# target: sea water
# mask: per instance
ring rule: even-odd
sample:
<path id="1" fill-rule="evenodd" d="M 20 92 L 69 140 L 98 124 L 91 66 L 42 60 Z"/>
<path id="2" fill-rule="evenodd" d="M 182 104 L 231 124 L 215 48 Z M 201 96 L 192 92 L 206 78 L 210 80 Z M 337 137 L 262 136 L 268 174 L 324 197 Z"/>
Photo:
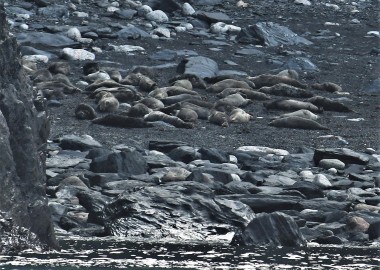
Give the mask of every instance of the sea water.
<path id="1" fill-rule="evenodd" d="M 89 269 L 93 270 L 110 269 L 218 269 L 222 270 L 229 269 L 347 269 L 359 269 L 363 270 L 380 269 L 380 247 L 367 247 L 319 246 L 299 248 L 279 247 L 264 248 L 221 245 L 182 244 L 164 244 L 144 243 L 125 241 L 86 239 L 60 240 L 62 251 L 43 252 L 39 253 L 33 252 L 26 252 L 22 254 L 4 256 L 0 256 L 0 269 L 12 270 L 21 269 Z"/>

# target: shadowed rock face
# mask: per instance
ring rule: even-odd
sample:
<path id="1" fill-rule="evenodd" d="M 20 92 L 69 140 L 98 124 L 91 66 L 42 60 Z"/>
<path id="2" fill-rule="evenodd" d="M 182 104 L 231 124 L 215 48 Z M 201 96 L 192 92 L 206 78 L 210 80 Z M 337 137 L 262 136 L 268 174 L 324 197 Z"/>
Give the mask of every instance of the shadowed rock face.
<path id="1" fill-rule="evenodd" d="M 37 111 L 33 104 L 33 94 L 21 67 L 17 43 L 14 38 L 9 37 L 3 4 L 0 8 L 0 61 L 0 178 L 0 210 L 9 212 L 15 224 L 29 229 L 36 234 L 43 243 L 51 247 L 58 247 L 55 239 L 45 192 L 45 151 L 47 137 L 49 133 L 49 123 L 45 110 Z"/>

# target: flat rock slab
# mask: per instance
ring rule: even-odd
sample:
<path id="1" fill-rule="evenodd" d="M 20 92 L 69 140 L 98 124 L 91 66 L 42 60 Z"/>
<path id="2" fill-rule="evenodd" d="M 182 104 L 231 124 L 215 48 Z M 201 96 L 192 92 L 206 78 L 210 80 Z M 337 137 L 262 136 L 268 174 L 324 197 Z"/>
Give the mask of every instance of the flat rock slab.
<path id="1" fill-rule="evenodd" d="M 209 23 L 214 23 L 218 22 L 231 23 L 232 21 L 232 20 L 229 16 L 224 13 L 220 12 L 209 12 L 201 11 L 196 13 L 196 17 Z"/>
<path id="2" fill-rule="evenodd" d="M 304 38 L 299 36 L 288 28 L 272 22 L 259 22 L 254 25 L 246 27 L 240 31 L 237 37 L 237 41 L 243 43 L 248 43 L 261 45 L 265 46 L 272 47 L 283 45 L 310 45 L 314 43 Z"/>
<path id="3" fill-rule="evenodd" d="M 315 163 L 316 164 L 317 164 L 323 159 L 337 159 L 347 164 L 355 164 L 366 165 L 369 161 L 370 159 L 368 155 L 362 153 L 356 152 L 350 149 L 346 148 L 324 148 L 322 149 L 317 149 L 315 150 L 313 159 Z"/>
<path id="4" fill-rule="evenodd" d="M 27 33 L 19 33 L 16 37 L 18 42 L 22 45 L 27 45 L 39 48 L 49 48 L 53 47 L 54 48 L 75 47 L 79 45 L 80 44 L 71 39 L 65 36 L 58 34 L 54 34 L 39 32 L 29 32 Z"/>
<path id="5" fill-rule="evenodd" d="M 197 56 L 193 57 L 190 57 L 185 59 L 181 62 L 177 68 L 177 70 L 181 73 L 195 75 L 202 79 L 207 78 L 212 78 L 218 75 L 219 67 L 218 69 L 218 64 L 213 60 L 207 57 L 201 56 Z"/>

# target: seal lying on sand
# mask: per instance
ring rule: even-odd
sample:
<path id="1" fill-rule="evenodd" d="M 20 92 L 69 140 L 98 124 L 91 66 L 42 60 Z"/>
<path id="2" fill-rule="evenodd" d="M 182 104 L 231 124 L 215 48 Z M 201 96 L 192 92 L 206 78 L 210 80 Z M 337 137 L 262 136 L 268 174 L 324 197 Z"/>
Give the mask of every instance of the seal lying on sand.
<path id="1" fill-rule="evenodd" d="M 306 100 L 309 102 L 320 108 L 324 108 L 322 109 L 327 111 L 344 112 L 356 112 L 345 105 L 337 101 L 332 100 L 328 98 L 320 96 L 316 96 Z"/>
<path id="2" fill-rule="evenodd" d="M 98 102 L 97 109 L 101 112 L 112 112 L 116 111 L 119 107 L 119 103 L 117 99 L 116 99 L 114 95 L 108 92 L 100 92 L 98 95 L 100 98 Z"/>
<path id="3" fill-rule="evenodd" d="M 275 117 L 275 119 L 289 117 L 294 116 L 301 117 L 306 119 L 315 120 L 319 119 L 319 116 L 313 113 L 308 110 L 304 109 L 303 109 L 289 113 L 283 114 L 278 117 Z"/>
<path id="4" fill-rule="evenodd" d="M 87 104 L 83 103 L 82 103 L 78 105 L 75 110 L 75 115 L 77 119 L 82 120 L 91 120 L 95 118 L 96 118 L 96 113 L 93 107 Z"/>
<path id="5" fill-rule="evenodd" d="M 252 118 L 253 120 L 253 116 L 243 110 L 243 109 L 237 108 L 233 110 L 232 111 L 229 117 L 230 122 L 237 123 L 244 123 L 249 122 Z"/>
<path id="6" fill-rule="evenodd" d="M 272 99 L 267 94 L 257 91 L 249 89 L 241 88 L 227 88 L 218 94 L 217 95 L 218 97 L 223 98 L 228 96 L 232 94 L 241 93 L 245 95 L 246 97 L 247 98 L 251 100 L 267 100 Z"/>
<path id="7" fill-rule="evenodd" d="M 162 121 L 169 124 L 174 126 L 178 128 L 192 128 L 195 126 L 191 123 L 187 123 L 175 116 L 170 116 L 162 112 L 158 111 L 154 111 L 143 117 L 146 122 L 151 122 Z"/>
<path id="8" fill-rule="evenodd" d="M 127 116 L 115 114 L 109 114 L 105 116 L 97 118 L 91 121 L 93 122 L 91 123 L 107 126 L 119 127 L 124 128 L 144 128 L 150 127 L 154 126 L 150 123 L 145 122 L 142 118 L 129 117 Z"/>
<path id="9" fill-rule="evenodd" d="M 272 86 L 277 84 L 282 83 L 294 86 L 299 88 L 306 89 L 307 87 L 308 86 L 302 83 L 297 80 L 287 77 L 283 76 L 266 74 L 265 74 L 253 77 L 248 77 L 249 80 L 253 82 L 256 86 L 256 88 L 260 88 L 264 86 Z"/>
<path id="10" fill-rule="evenodd" d="M 123 79 L 122 79 L 120 83 L 130 85 L 138 86 L 140 90 L 145 92 L 149 92 L 153 90 L 157 87 L 157 83 L 151 79 L 151 78 L 140 73 L 132 73 L 128 75 Z"/>
<path id="11" fill-rule="evenodd" d="M 280 128 L 287 128 L 300 129 L 321 130 L 330 130 L 330 129 L 324 126 L 313 120 L 307 119 L 302 117 L 294 116 L 289 116 L 287 117 L 279 118 L 271 121 L 268 125 Z"/>
<path id="12" fill-rule="evenodd" d="M 342 88 L 338 85 L 334 83 L 330 82 L 326 82 L 321 84 L 318 83 L 312 84 L 311 87 L 317 90 L 325 91 L 333 93 L 334 92 L 341 92 L 342 90 Z"/>
<path id="13" fill-rule="evenodd" d="M 227 80 L 223 80 L 216 83 L 207 88 L 206 91 L 215 93 L 219 93 L 223 91 L 224 89 L 229 88 L 239 88 L 252 89 L 246 82 L 232 79 L 225 79 Z"/>
<path id="14" fill-rule="evenodd" d="M 288 99 L 279 99 L 281 100 L 276 100 L 272 101 L 264 102 L 264 106 L 266 109 L 281 110 L 290 111 L 294 111 L 302 109 L 304 109 L 308 110 L 312 112 L 321 112 L 321 110 L 316 106 L 309 102 L 305 102 L 296 100 Z"/>
<path id="15" fill-rule="evenodd" d="M 175 116 L 179 117 L 182 120 L 186 122 L 194 122 L 198 119 L 198 115 L 194 110 L 187 108 L 181 108 L 180 110 L 176 111 Z"/>
<path id="16" fill-rule="evenodd" d="M 228 105 L 232 106 L 237 107 L 245 106 L 252 102 L 250 99 L 245 99 L 241 94 L 237 93 L 233 94 L 232 94 L 215 102 L 215 107 L 217 107 L 220 105 Z"/>
<path id="17" fill-rule="evenodd" d="M 128 110 L 128 111 L 127 115 L 131 117 L 142 117 L 146 115 L 147 114 L 151 113 L 153 110 L 148 107 L 142 103 L 138 103 L 134 105 Z"/>
<path id="18" fill-rule="evenodd" d="M 209 119 L 208 117 L 209 122 L 219 125 L 223 127 L 228 127 L 229 125 L 228 120 L 229 118 L 227 114 L 223 112 L 217 111 L 213 111 L 209 117 Z"/>
<path id="19" fill-rule="evenodd" d="M 186 89 L 191 90 L 193 89 L 193 86 L 191 82 L 187 79 L 181 79 L 176 81 L 175 81 L 170 85 L 174 86 L 178 86 Z"/>
<path id="20" fill-rule="evenodd" d="M 153 110 L 158 110 L 164 108 L 165 106 L 162 101 L 159 100 L 155 98 L 150 97 L 146 97 L 138 101 L 138 103 L 141 103 L 145 105 Z"/>
<path id="21" fill-rule="evenodd" d="M 267 94 L 279 96 L 293 97 L 296 98 L 309 98 L 313 96 L 313 95 L 310 91 L 292 86 L 287 84 L 281 83 L 268 87 L 262 87 L 257 91 Z"/>

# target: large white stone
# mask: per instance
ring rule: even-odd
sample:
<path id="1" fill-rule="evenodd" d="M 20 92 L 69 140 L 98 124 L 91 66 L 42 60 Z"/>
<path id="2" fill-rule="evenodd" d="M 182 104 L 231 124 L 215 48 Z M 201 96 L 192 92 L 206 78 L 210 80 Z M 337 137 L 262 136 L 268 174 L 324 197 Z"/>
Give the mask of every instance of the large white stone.
<path id="1" fill-rule="evenodd" d="M 163 11 L 159 10 L 156 10 L 152 11 L 147 14 L 146 13 L 146 18 L 151 21 L 158 22 L 156 23 L 161 23 L 168 22 L 169 20 L 168 16 Z"/>
<path id="2" fill-rule="evenodd" d="M 109 46 L 113 48 L 113 50 L 117 51 L 118 52 L 125 52 L 127 53 L 137 51 L 144 51 L 145 49 L 143 47 L 131 45 L 120 45 L 116 46 L 116 45 L 109 44 Z"/>
<path id="3" fill-rule="evenodd" d="M 260 154 L 272 154 L 280 156 L 284 156 L 289 155 L 289 152 L 287 150 L 271 148 L 262 146 L 242 146 L 237 149 L 237 150 L 244 151 L 252 152 Z"/>
<path id="4" fill-rule="evenodd" d="M 183 4 L 182 9 L 183 14 L 187 16 L 193 15 L 195 13 L 195 9 L 188 3 L 187 2 Z"/>
<path id="5" fill-rule="evenodd" d="M 64 48 L 61 53 L 63 58 L 69 60 L 76 60 L 83 61 L 88 60 L 92 61 L 95 60 L 95 54 L 83 49 L 76 49 L 68 48 Z"/>
<path id="6" fill-rule="evenodd" d="M 159 27 L 153 30 L 153 34 L 158 35 L 156 36 L 170 38 L 171 34 L 170 35 L 170 30 L 167 28 L 163 27 Z"/>
<path id="7" fill-rule="evenodd" d="M 340 170 L 345 168 L 345 163 L 344 163 L 338 159 L 322 159 L 321 161 L 320 159 L 319 165 L 318 163 L 319 167 L 321 167 L 327 169 L 334 168 Z"/>
<path id="8" fill-rule="evenodd" d="M 331 182 L 328 179 L 324 174 L 318 174 L 316 175 L 315 176 L 313 182 L 314 183 L 318 186 L 322 188 L 327 188 L 332 186 Z"/>
<path id="9" fill-rule="evenodd" d="M 67 32 L 66 35 L 70 38 L 77 41 L 81 38 L 81 33 L 78 28 L 74 27 L 70 28 Z"/>

